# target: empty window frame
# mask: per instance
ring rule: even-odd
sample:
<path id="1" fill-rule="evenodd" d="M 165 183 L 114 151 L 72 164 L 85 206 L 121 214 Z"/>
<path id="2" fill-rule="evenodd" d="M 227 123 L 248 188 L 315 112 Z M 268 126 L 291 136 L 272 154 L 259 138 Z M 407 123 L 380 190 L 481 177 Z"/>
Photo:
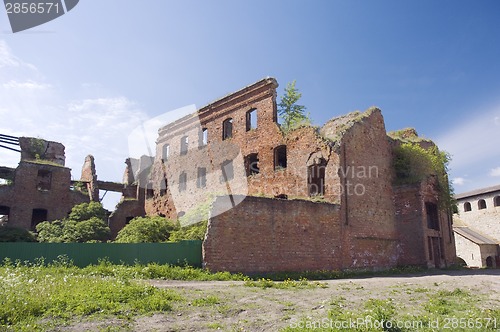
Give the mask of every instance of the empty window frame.
<path id="1" fill-rule="evenodd" d="M 199 143 L 199 147 L 202 147 L 207 145 L 208 143 L 208 130 L 207 128 L 203 128 L 200 132 Z"/>
<path id="2" fill-rule="evenodd" d="M 187 188 L 187 174 L 184 172 L 182 172 L 179 176 L 179 192 L 185 191 Z"/>
<path id="3" fill-rule="evenodd" d="M 164 179 L 160 182 L 160 196 L 162 196 L 166 195 L 167 189 L 167 180 L 166 178 Z"/>
<path id="4" fill-rule="evenodd" d="M 279 146 L 274 149 L 274 168 L 275 170 L 279 170 L 287 168 L 287 149 L 286 145 L 281 145 L 283 146 Z"/>
<path id="5" fill-rule="evenodd" d="M 184 155 L 187 154 L 188 150 L 188 146 L 189 140 L 188 136 L 183 136 L 181 139 L 180 151 L 180 155 Z"/>
<path id="6" fill-rule="evenodd" d="M 500 207 L 500 196 L 496 196 L 495 198 L 494 196 L 494 206 L 496 207 Z"/>
<path id="7" fill-rule="evenodd" d="M 480 210 L 485 209 L 487 208 L 486 201 L 483 199 L 482 199 L 478 201 L 478 209 Z"/>
<path id="8" fill-rule="evenodd" d="M 470 212 L 472 210 L 471 205 L 471 203 L 469 202 L 465 202 L 464 205 L 464 212 Z"/>
<path id="9" fill-rule="evenodd" d="M 146 199 L 148 199 L 153 198 L 154 194 L 153 186 L 153 182 L 152 184 L 151 182 L 146 185 Z"/>
<path id="10" fill-rule="evenodd" d="M 169 159 L 170 153 L 170 146 L 169 144 L 165 144 L 162 149 L 162 157 L 163 161 L 167 161 Z"/>
<path id="11" fill-rule="evenodd" d="M 439 224 L 439 219 L 438 208 L 436 204 L 427 202 L 425 204 L 427 220 L 427 227 L 430 229 L 438 230 L 440 229 Z"/>
<path id="12" fill-rule="evenodd" d="M 221 182 L 226 182 L 231 180 L 234 179 L 234 171 L 233 164 L 232 160 L 227 160 L 223 162 L 221 166 L 222 174 Z"/>
<path id="13" fill-rule="evenodd" d="M 233 119 L 231 118 L 229 118 L 223 121 L 223 128 L 222 139 L 225 140 L 233 137 Z"/>
<path id="14" fill-rule="evenodd" d="M 246 131 L 249 131 L 257 128 L 257 109 L 252 109 L 246 113 Z"/>
<path id="15" fill-rule="evenodd" d="M 31 230 L 36 230 L 36 226 L 40 223 L 44 221 L 47 221 L 48 211 L 45 209 L 33 209 L 32 211 Z"/>
<path id="16" fill-rule="evenodd" d="M 259 166 L 259 162 L 258 155 L 257 153 L 254 153 L 247 155 L 245 159 L 246 172 L 247 176 L 258 174 L 259 174 L 260 171 Z"/>
<path id="17" fill-rule="evenodd" d="M 7 223 L 9 219 L 10 211 L 10 207 L 4 206 L 0 206 L 0 225 L 4 223 Z"/>
<path id="18" fill-rule="evenodd" d="M 51 189 L 51 180 L 52 174 L 50 171 L 46 170 L 38 170 L 37 181 L 37 189 L 41 191 L 47 191 Z"/>
<path id="19" fill-rule="evenodd" d="M 319 162 L 308 167 L 308 174 L 307 178 L 308 182 L 308 188 L 309 196 L 324 196 L 325 181 L 325 177 L 326 161 L 321 158 Z"/>
<path id="20" fill-rule="evenodd" d="M 206 186 L 206 172 L 207 174 L 206 168 L 202 167 L 199 167 L 197 173 L 197 188 L 205 188 Z"/>

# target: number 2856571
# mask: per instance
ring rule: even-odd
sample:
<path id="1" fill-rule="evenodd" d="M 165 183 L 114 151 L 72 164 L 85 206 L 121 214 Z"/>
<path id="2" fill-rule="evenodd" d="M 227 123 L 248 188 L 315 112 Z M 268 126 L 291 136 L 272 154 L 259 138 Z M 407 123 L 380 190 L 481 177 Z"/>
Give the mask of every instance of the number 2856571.
<path id="1" fill-rule="evenodd" d="M 59 13 L 60 8 L 59 7 L 59 3 L 49 2 L 40 3 L 36 2 L 14 2 L 16 3 L 5 2 L 5 7 L 8 14 L 42 14 L 46 13 L 47 14 L 55 12 L 55 13 Z"/>

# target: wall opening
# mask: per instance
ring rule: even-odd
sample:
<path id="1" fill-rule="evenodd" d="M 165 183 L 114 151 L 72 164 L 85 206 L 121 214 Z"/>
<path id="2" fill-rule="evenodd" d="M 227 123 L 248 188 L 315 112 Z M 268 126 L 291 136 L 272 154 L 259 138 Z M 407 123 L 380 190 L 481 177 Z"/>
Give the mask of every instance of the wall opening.
<path id="1" fill-rule="evenodd" d="M 478 201 L 478 209 L 480 210 L 485 209 L 487 208 L 486 201 L 483 199 L 482 199 Z"/>
<path id="2" fill-rule="evenodd" d="M 165 144 L 162 149 L 162 157 L 163 161 L 167 161 L 169 159 L 170 153 L 170 146 L 169 144 Z"/>
<path id="3" fill-rule="evenodd" d="M 197 181 L 197 188 L 205 188 L 206 186 L 206 168 L 202 167 L 203 168 L 198 168 Z"/>
<path id="4" fill-rule="evenodd" d="M 322 158 L 320 158 L 318 163 L 312 165 L 308 167 L 308 177 L 307 175 L 308 183 L 308 188 L 309 196 L 324 196 L 325 179 L 325 175 L 326 161 Z"/>
<path id="5" fill-rule="evenodd" d="M 464 212 L 470 212 L 472 210 L 471 205 L 471 203 L 469 202 L 465 202 L 464 205 Z"/>
<path id="6" fill-rule="evenodd" d="M 486 259 L 486 266 L 487 268 L 491 268 L 495 267 L 493 265 L 493 258 L 490 256 L 489 255 Z"/>
<path id="7" fill-rule="evenodd" d="M 45 209 L 33 209 L 32 212 L 31 226 L 31 230 L 36 230 L 36 226 L 40 223 L 44 221 L 47 221 L 48 211 Z"/>
<path id="8" fill-rule="evenodd" d="M 287 168 L 287 149 L 286 145 L 281 145 L 283 146 L 279 146 L 274 149 L 274 168 L 275 170 L 279 170 Z"/>
<path id="9" fill-rule="evenodd" d="M 148 199 L 153 198 L 154 194 L 153 185 L 153 183 L 149 182 L 148 184 L 147 182 L 146 189 L 146 199 Z"/>
<path id="10" fill-rule="evenodd" d="M 500 196 L 496 196 L 495 198 L 494 196 L 494 205 L 495 207 L 499 207 L 500 205 Z"/>
<path id="11" fill-rule="evenodd" d="M 183 155 L 187 154 L 188 150 L 188 145 L 189 141 L 188 136 L 183 136 L 181 139 L 180 154 Z"/>
<path id="12" fill-rule="evenodd" d="M 129 216 L 125 218 L 125 225 L 128 225 L 135 217 L 133 216 Z"/>
<path id="13" fill-rule="evenodd" d="M 425 204 L 427 220 L 427 227 L 430 229 L 438 230 L 440 229 L 439 224 L 439 219 L 438 208 L 436 204 L 428 202 L 425 203 Z"/>
<path id="14" fill-rule="evenodd" d="M 187 188 L 187 174 L 184 172 L 182 172 L 179 176 L 179 192 L 185 191 Z"/>
<path id="15" fill-rule="evenodd" d="M 222 138 L 223 140 L 227 139 L 232 138 L 233 132 L 233 119 L 231 118 L 229 118 L 223 121 L 223 133 Z"/>
<path id="16" fill-rule="evenodd" d="M 167 179 L 162 179 L 160 185 L 160 196 L 162 196 L 166 195 L 167 187 Z"/>
<path id="17" fill-rule="evenodd" d="M 10 207 L 4 206 L 0 206 L 0 225 L 7 223 L 8 223 L 9 219 L 10 211 Z"/>
<path id="18" fill-rule="evenodd" d="M 37 181 L 37 189 L 41 191 L 49 191 L 51 188 L 51 180 L 52 174 L 50 171 L 46 170 L 38 170 Z"/>
<path id="19" fill-rule="evenodd" d="M 258 155 L 257 153 L 253 153 L 248 155 L 247 155 L 245 159 L 245 163 L 247 176 L 258 174 L 260 172 Z"/>
<path id="20" fill-rule="evenodd" d="M 246 131 L 249 131 L 257 128 L 257 109 L 252 109 L 246 113 Z"/>
<path id="21" fill-rule="evenodd" d="M 200 133 L 199 142 L 199 147 L 203 147 L 207 145 L 208 143 L 208 130 L 207 128 L 203 128 Z"/>
<path id="22" fill-rule="evenodd" d="M 232 160 L 227 160 L 223 162 L 221 166 L 222 173 L 221 182 L 226 182 L 231 180 L 234 179 L 234 171 L 233 164 Z"/>

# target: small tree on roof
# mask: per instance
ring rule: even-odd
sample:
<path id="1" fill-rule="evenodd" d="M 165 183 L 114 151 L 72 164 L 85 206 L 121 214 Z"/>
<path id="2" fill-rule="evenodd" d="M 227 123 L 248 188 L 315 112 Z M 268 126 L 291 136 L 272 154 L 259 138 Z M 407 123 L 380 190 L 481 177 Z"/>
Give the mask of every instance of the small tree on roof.
<path id="1" fill-rule="evenodd" d="M 305 114 L 306 106 L 296 104 L 302 95 L 295 86 L 296 82 L 295 80 L 288 83 L 285 89 L 285 93 L 282 97 L 280 102 L 278 105 L 278 111 L 282 122 L 281 126 L 284 132 L 288 132 L 302 125 L 310 125 L 311 121 L 309 117 L 309 114 Z"/>

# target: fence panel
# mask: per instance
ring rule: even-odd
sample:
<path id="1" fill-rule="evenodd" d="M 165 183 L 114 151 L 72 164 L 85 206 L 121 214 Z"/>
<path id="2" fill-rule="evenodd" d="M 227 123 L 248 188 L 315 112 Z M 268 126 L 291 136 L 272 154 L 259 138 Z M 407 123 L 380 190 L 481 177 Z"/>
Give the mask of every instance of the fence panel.
<path id="1" fill-rule="evenodd" d="M 56 260 L 59 256 L 64 255 L 71 259 L 76 266 L 84 267 L 85 266 L 98 263 L 99 259 L 107 259 L 113 263 L 122 263 L 130 265 L 136 262 L 143 264 L 154 262 L 161 264 L 186 264 L 193 266 L 200 267 L 202 260 L 202 241 L 186 241 L 167 243 L 0 243 L 0 262 L 9 257 L 13 262 L 17 260 L 34 262 L 38 259 L 43 257 L 46 263 Z"/>

